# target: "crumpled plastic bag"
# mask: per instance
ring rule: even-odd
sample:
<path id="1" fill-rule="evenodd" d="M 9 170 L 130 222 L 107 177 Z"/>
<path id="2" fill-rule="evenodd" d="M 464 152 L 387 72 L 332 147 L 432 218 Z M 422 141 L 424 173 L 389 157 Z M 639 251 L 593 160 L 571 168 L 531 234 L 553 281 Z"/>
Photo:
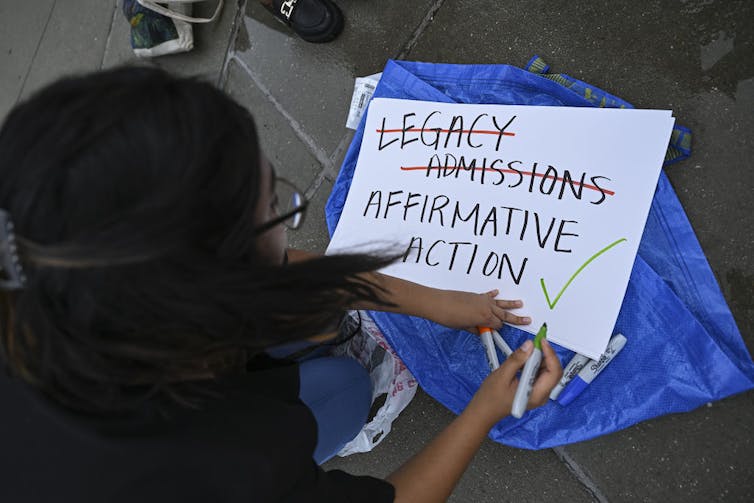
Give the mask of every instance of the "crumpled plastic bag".
<path id="1" fill-rule="evenodd" d="M 387 342 L 382 332 L 366 311 L 357 312 L 353 311 L 348 314 L 344 330 L 347 334 L 358 329 L 357 335 L 346 343 L 338 345 L 332 352 L 332 356 L 346 356 L 359 361 L 369 373 L 372 384 L 372 404 L 380 395 L 385 395 L 385 401 L 362 429 L 358 435 L 348 443 L 338 452 L 338 456 L 344 457 L 352 454 L 370 451 L 386 438 L 391 431 L 392 423 L 411 401 L 416 393 L 417 381 Z"/>
<path id="2" fill-rule="evenodd" d="M 546 448 L 590 439 L 660 415 L 691 410 L 702 405 L 754 387 L 754 365 L 686 215 L 665 174 L 661 174 L 614 333 L 623 333 L 629 340 L 621 353 L 574 402 L 564 408 L 553 402 L 526 413 L 522 419 L 505 418 L 492 429 L 489 437 L 501 443 L 527 449 Z M 445 102 L 570 106 L 599 106 L 580 93 L 543 76 L 508 65 L 459 65 L 388 61 L 374 96 Z M 488 373 L 483 348 L 475 335 L 442 327 L 426 320 L 388 313 L 372 312 L 373 319 L 426 392 L 457 414 L 463 410 Z M 363 119 L 348 151 L 325 210 L 330 234 L 336 227 L 356 165 L 364 128 Z M 500 332 L 513 348 L 520 346 L 529 334 L 508 325 Z M 559 347 L 558 354 L 564 366 L 574 353 Z"/>

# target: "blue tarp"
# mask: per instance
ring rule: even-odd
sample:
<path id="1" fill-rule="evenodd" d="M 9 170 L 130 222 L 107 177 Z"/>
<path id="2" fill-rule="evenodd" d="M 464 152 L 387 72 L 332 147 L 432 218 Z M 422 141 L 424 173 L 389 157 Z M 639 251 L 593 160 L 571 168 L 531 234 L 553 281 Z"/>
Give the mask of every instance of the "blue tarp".
<path id="1" fill-rule="evenodd" d="M 662 172 L 614 332 L 623 334 L 629 339 L 624 350 L 577 399 L 565 408 L 551 402 L 526 414 L 519 420 L 509 417 L 498 423 L 489 434 L 493 440 L 519 448 L 539 449 L 585 440 L 664 414 L 691 410 L 704 404 L 754 387 L 754 366 L 709 265 L 667 176 Z M 573 90 L 561 82 L 508 65 L 458 65 L 389 61 L 374 96 L 444 102 L 568 106 L 630 106 L 625 102 L 591 86 L 588 91 L 611 98 L 596 102 L 583 94 L 584 83 L 577 81 L 581 88 Z M 476 335 L 443 327 L 426 320 L 402 315 L 374 312 L 373 317 L 425 391 L 457 414 L 462 411 L 488 373 L 484 352 Z M 332 235 L 342 211 L 358 157 L 365 123 L 363 119 L 348 151 L 326 207 L 327 224 Z M 508 325 L 500 332 L 514 349 L 530 335 Z M 564 366 L 574 353 L 558 348 L 558 354 Z"/>

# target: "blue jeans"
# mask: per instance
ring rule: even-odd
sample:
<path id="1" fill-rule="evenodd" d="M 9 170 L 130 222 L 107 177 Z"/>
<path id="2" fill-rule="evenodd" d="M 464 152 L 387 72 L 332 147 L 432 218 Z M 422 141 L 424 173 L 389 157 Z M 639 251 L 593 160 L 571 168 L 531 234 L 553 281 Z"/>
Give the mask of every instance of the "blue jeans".
<path id="1" fill-rule="evenodd" d="M 337 454 L 340 449 L 360 432 L 366 421 L 371 406 L 372 390 L 370 377 L 366 370 L 355 360 L 343 357 L 318 357 L 300 362 L 300 398 L 311 410 L 316 420 L 318 433 L 317 444 L 314 454 L 314 459 L 318 464 L 322 464 Z"/>

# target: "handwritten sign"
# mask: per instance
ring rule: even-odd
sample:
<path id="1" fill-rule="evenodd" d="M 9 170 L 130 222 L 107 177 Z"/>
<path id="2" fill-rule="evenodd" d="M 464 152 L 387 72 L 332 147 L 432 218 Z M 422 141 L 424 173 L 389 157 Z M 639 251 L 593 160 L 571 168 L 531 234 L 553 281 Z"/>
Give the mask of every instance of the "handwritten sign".
<path id="1" fill-rule="evenodd" d="M 500 289 L 500 298 L 523 299 L 524 306 L 519 313 L 531 316 L 533 323 L 525 329 L 534 332 L 546 321 L 550 340 L 592 358 L 599 358 L 612 334 L 651 202 L 674 121 L 670 111 L 488 105 L 449 104 L 379 98 L 371 102 L 357 165 L 345 206 L 327 252 L 391 250 L 403 253 L 401 259 L 382 272 L 431 287 L 479 292 Z"/>

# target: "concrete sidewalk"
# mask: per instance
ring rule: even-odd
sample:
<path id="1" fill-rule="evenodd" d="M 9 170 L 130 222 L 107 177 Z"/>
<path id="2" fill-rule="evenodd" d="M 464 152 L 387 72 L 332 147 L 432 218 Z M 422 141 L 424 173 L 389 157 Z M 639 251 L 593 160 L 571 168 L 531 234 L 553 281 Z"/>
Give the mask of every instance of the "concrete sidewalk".
<path id="1" fill-rule="evenodd" d="M 692 158 L 667 169 L 750 350 L 754 347 L 754 182 L 748 166 L 754 156 L 754 4 L 748 1 L 683 0 L 662 2 L 559 0 L 525 0 L 517 3 L 494 0 L 337 0 L 347 18 L 345 32 L 333 43 L 313 46 L 296 38 L 253 0 L 227 0 L 222 17 L 214 24 L 196 28 L 196 48 L 191 53 L 163 58 L 150 62 L 182 74 L 200 75 L 222 87 L 254 113 L 266 152 L 281 173 L 306 189 L 314 203 L 304 231 L 290 235 L 293 245 L 321 252 L 328 242 L 322 211 L 352 134 L 344 125 L 355 77 L 379 72 L 388 58 L 457 63 L 505 63 L 520 66 L 537 53 L 557 70 L 608 90 L 642 108 L 670 108 L 681 123 L 695 131 Z M 450 500 L 464 502 L 521 501 L 754 501 L 754 392 L 746 393 L 682 414 L 655 419 L 614 434 L 561 448 L 530 453 L 487 441 Z M 41 86 L 64 74 L 108 67 L 133 60 L 119 0 L 0 0 L 0 116 Z M 371 453 L 331 461 L 327 465 L 360 474 L 387 475 L 424 445 L 451 420 L 452 414 L 421 392 L 396 423 L 390 436 Z M 211 11 L 214 1 L 200 8 Z"/>

